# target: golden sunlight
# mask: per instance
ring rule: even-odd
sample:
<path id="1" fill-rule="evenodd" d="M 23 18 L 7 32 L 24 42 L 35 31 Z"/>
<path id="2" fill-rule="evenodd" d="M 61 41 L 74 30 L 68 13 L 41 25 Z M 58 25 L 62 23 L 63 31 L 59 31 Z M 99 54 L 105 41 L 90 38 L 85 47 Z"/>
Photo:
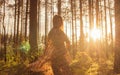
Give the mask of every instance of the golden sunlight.
<path id="1" fill-rule="evenodd" d="M 100 30 L 96 28 L 95 28 L 93 29 L 92 29 L 90 33 L 90 37 L 95 41 L 100 39 L 102 35 Z"/>

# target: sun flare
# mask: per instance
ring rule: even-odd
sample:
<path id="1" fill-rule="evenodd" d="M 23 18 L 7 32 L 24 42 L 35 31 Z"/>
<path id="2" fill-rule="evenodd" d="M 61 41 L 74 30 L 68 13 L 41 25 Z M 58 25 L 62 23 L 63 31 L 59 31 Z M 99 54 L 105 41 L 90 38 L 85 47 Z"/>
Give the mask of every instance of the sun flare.
<path id="1" fill-rule="evenodd" d="M 93 29 L 92 29 L 90 33 L 90 37 L 95 41 L 100 39 L 102 34 L 101 35 L 101 31 L 99 29 L 95 28 Z"/>

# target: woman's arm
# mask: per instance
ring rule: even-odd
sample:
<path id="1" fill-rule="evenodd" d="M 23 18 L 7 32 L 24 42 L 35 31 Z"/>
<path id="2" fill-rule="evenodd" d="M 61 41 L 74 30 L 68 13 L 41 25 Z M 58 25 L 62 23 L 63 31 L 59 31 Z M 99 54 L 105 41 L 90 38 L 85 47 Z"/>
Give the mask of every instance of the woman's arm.
<path id="1" fill-rule="evenodd" d="M 65 33 L 63 31 L 63 36 L 65 43 L 67 49 L 70 49 L 70 41 Z"/>

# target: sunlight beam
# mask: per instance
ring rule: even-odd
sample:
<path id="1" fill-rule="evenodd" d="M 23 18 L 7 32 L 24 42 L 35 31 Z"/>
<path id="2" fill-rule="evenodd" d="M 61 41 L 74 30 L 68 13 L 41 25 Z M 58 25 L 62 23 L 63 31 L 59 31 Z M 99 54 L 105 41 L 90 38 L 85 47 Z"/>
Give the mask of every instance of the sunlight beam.
<path id="1" fill-rule="evenodd" d="M 101 33 L 99 29 L 95 28 L 91 30 L 90 36 L 94 41 L 99 40 L 100 40 L 102 34 Z"/>

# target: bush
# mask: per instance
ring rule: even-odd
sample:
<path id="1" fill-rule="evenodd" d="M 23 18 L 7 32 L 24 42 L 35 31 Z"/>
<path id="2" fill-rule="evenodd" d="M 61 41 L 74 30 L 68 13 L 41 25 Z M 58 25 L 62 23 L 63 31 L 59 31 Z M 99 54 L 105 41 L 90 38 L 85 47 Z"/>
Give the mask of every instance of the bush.
<path id="1" fill-rule="evenodd" d="M 82 74 L 80 75 L 85 75 L 86 73 L 89 69 L 92 64 L 92 60 L 90 56 L 85 52 L 78 52 L 75 57 L 75 58 L 70 65 L 70 67 L 71 67 L 74 74 L 77 75 Z"/>

